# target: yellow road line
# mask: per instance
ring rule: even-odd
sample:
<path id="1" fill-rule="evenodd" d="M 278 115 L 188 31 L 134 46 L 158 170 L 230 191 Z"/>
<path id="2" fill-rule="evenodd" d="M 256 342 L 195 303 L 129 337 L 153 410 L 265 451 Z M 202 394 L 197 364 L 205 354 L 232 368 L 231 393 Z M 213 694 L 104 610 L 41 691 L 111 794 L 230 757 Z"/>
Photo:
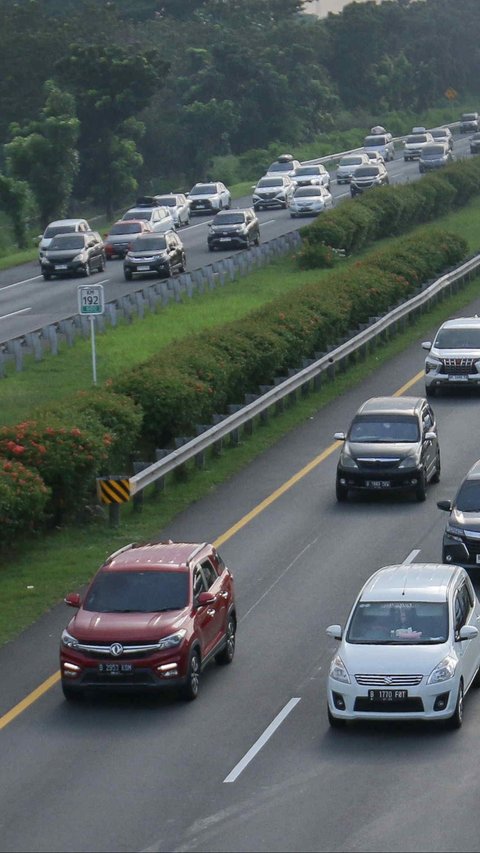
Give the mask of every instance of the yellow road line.
<path id="1" fill-rule="evenodd" d="M 288 480 L 255 507 L 215 540 L 213 544 L 218 547 L 226 542 L 284 494 L 298 482 L 326 459 L 341 446 L 342 442 L 335 441 Z M 0 718 L 0 731 L 4 728 L 45 693 L 60 680 L 60 673 L 56 672 L 8 712 Z M 391 396 L 401 396 L 422 378 L 424 371 L 420 371 Z"/>

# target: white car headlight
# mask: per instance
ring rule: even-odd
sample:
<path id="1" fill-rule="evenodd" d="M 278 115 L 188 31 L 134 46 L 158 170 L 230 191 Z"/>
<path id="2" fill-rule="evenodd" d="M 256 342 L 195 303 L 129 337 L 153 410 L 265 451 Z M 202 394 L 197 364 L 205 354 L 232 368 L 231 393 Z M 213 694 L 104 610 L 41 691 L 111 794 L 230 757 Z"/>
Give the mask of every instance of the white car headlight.
<path id="1" fill-rule="evenodd" d="M 413 468 L 417 467 L 417 460 L 415 456 L 408 456 L 397 466 L 401 469 L 406 469 Z"/>
<path id="2" fill-rule="evenodd" d="M 331 662 L 329 674 L 332 679 L 339 681 L 343 683 L 350 684 L 350 677 L 341 657 L 338 654 Z"/>
<path id="3" fill-rule="evenodd" d="M 426 684 L 434 684 L 446 681 L 454 677 L 456 668 L 458 661 L 456 658 L 451 655 L 447 655 L 434 669 L 431 673 Z"/>
<path id="4" fill-rule="evenodd" d="M 65 629 L 62 633 L 61 638 L 62 645 L 66 646 L 68 648 L 73 649 L 77 648 L 78 644 L 78 640 L 74 637 Z"/>
<path id="5" fill-rule="evenodd" d="M 184 638 L 186 634 L 186 629 L 181 629 L 175 633 L 166 637 L 161 639 L 158 644 L 158 649 L 162 650 L 175 647 L 180 645 Z"/>
<path id="6" fill-rule="evenodd" d="M 341 467 L 346 468 L 358 468 L 357 462 L 347 452 L 343 451 L 340 456 L 340 463 Z"/>

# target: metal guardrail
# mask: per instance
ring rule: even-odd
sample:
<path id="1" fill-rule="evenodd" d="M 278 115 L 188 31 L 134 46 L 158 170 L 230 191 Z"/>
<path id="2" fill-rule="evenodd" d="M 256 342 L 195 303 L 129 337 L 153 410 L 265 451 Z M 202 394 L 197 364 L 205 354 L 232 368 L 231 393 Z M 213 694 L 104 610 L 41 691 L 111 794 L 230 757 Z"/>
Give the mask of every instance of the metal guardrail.
<path id="1" fill-rule="evenodd" d="M 368 346 L 370 342 L 404 321 L 430 301 L 435 299 L 446 290 L 467 279 L 480 268 L 480 255 L 477 255 L 454 270 L 442 276 L 431 284 L 427 284 L 419 293 L 360 331 L 351 338 L 290 377 L 253 401 L 213 426 L 130 478 L 130 494 L 133 496 L 194 458 L 199 456 L 224 438 L 235 433 L 258 416 L 315 380 L 325 371 L 334 371 L 337 365 L 354 353 Z"/>

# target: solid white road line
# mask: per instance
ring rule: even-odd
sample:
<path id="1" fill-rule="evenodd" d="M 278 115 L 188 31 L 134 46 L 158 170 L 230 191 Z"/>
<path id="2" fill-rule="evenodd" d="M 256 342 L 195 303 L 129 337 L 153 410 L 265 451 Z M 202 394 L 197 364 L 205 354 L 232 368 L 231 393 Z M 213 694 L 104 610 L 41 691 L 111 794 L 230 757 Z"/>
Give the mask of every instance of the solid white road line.
<path id="1" fill-rule="evenodd" d="M 231 783 L 235 781 L 242 772 L 253 759 L 274 733 L 283 721 L 298 703 L 300 698 L 291 698 L 289 701 L 247 753 L 224 780 L 224 783 Z"/>
<path id="2" fill-rule="evenodd" d="M 402 564 L 407 565 L 413 563 L 415 559 L 418 555 L 419 554 L 421 549 L 413 549 L 408 555 L 402 562 Z"/>
<path id="3" fill-rule="evenodd" d="M 266 220 L 268 221 L 260 222 L 259 224 L 261 228 L 262 226 L 275 223 L 278 220 Z"/>
<path id="4" fill-rule="evenodd" d="M 28 308 L 21 309 L 17 311 L 4 315 L 0 315 L 0 320 L 7 319 L 17 315 L 20 314 L 31 311 L 33 309 L 30 307 L 26 307 Z"/>
<path id="5" fill-rule="evenodd" d="M 24 280 L 2 287 L 0 287 L 0 294 L 4 291 L 11 288 L 16 287 L 20 285 L 34 281 L 43 277 L 42 275 L 40 275 Z"/>

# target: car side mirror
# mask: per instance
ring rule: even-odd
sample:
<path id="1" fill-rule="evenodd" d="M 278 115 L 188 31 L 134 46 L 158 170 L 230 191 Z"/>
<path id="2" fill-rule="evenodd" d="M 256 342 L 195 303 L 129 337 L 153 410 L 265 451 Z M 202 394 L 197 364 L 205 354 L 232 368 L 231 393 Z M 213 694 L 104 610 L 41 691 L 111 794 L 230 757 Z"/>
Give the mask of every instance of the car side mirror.
<path id="1" fill-rule="evenodd" d="M 423 341 L 421 345 L 423 349 L 428 351 L 430 350 L 432 346 L 432 342 L 430 341 Z"/>
<path id="2" fill-rule="evenodd" d="M 458 634 L 458 641 L 475 639 L 478 635 L 479 632 L 477 627 L 470 625 L 463 625 Z"/>
<path id="3" fill-rule="evenodd" d="M 336 432 L 334 435 L 334 439 L 338 441 L 345 441 L 346 439 L 346 434 L 343 432 Z"/>
<path id="4" fill-rule="evenodd" d="M 212 593 L 208 592 L 202 592 L 198 595 L 197 600 L 197 607 L 213 604 L 215 601 L 215 596 L 211 594 Z"/>
<path id="5" fill-rule="evenodd" d="M 332 639 L 341 640 L 343 633 L 342 627 L 339 625 L 331 625 L 326 628 L 326 632 L 328 636 L 332 638 Z"/>
<path id="6" fill-rule="evenodd" d="M 436 440 L 437 438 L 437 434 L 433 431 L 430 430 L 425 433 L 425 440 L 430 441 Z"/>
<path id="7" fill-rule="evenodd" d="M 442 500 L 437 502 L 437 507 L 442 510 L 450 512 L 452 509 L 452 502 L 449 500 Z"/>
<path id="8" fill-rule="evenodd" d="M 81 598 L 80 594 L 76 593 L 70 593 L 65 596 L 64 602 L 68 605 L 76 608 L 80 607 L 81 603 Z"/>

